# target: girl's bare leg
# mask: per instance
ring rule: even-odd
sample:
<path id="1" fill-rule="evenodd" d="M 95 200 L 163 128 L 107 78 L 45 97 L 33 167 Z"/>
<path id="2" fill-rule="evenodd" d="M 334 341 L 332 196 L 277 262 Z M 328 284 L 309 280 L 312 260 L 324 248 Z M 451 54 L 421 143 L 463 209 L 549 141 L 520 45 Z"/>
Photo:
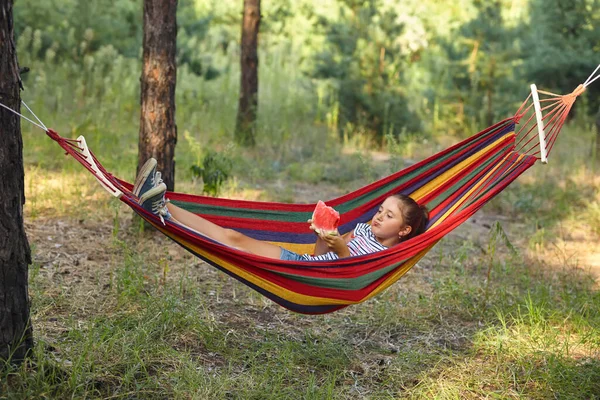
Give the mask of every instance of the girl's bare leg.
<path id="1" fill-rule="evenodd" d="M 233 247 L 255 254 L 270 258 L 279 259 L 281 255 L 281 249 L 279 246 L 263 241 L 255 239 L 231 229 L 224 228 L 188 211 L 178 207 L 168 202 L 167 207 L 175 222 L 192 229 L 212 239 L 229 246 Z"/>

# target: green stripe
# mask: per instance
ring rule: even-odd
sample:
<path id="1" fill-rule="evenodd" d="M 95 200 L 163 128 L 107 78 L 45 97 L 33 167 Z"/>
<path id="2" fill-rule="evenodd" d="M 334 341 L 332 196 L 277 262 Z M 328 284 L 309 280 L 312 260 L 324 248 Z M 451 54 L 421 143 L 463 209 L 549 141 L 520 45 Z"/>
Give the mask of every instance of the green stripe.
<path id="1" fill-rule="evenodd" d="M 402 265 L 406 261 L 402 261 L 373 272 L 354 278 L 321 278 L 304 276 L 285 273 L 277 273 L 294 281 L 322 288 L 328 288 L 352 291 L 359 290 L 367 286 L 391 271 Z"/>
<path id="2" fill-rule="evenodd" d="M 190 202 L 175 201 L 171 200 L 171 203 L 186 210 L 191 212 L 217 216 L 240 217 L 249 219 L 271 221 L 296 222 L 306 222 L 312 215 L 312 211 L 308 212 L 304 212 L 274 211 L 262 209 L 261 210 L 241 208 L 228 207 L 208 205 Z"/>
<path id="3" fill-rule="evenodd" d="M 350 200 L 335 208 L 342 213 L 356 209 L 372 199 L 379 197 L 384 193 L 391 191 L 395 188 L 399 187 L 410 180 L 434 168 L 474 143 L 475 142 L 468 142 L 443 156 L 439 157 L 432 161 L 416 169 L 410 173 L 406 174 L 391 182 L 356 198 Z M 489 137 L 497 133 L 497 131 L 505 128 L 508 124 L 501 126 L 481 137 L 478 141 L 483 141 Z M 422 182 L 422 186 L 429 182 L 427 181 Z M 507 135 L 513 133 L 507 131 Z"/>
<path id="4" fill-rule="evenodd" d="M 434 168 L 474 143 L 485 141 L 489 136 L 493 136 L 499 131 L 509 126 L 512 122 L 508 121 L 508 122 L 482 136 L 477 142 L 468 142 L 445 155 L 441 156 L 430 162 L 401 177 L 366 194 L 351 200 L 336 208 L 341 212 L 350 211 L 359 207 L 365 203 L 375 198 L 380 196 L 384 193 L 391 191 L 395 188 L 399 187 L 410 180 Z M 505 136 L 512 134 L 513 130 L 505 133 Z M 429 181 L 423 181 L 421 187 L 423 186 Z"/>

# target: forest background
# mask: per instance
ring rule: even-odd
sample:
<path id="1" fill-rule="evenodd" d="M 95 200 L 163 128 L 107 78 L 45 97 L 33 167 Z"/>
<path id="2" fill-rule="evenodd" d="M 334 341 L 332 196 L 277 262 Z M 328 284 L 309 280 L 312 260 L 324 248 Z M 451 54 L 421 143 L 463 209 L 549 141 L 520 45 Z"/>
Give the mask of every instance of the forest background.
<path id="1" fill-rule="evenodd" d="M 600 197 L 594 120 L 600 104 L 596 82 L 578 101 L 546 167 L 535 166 L 455 234 L 445 239 L 399 283 L 372 301 L 328 316 L 309 317 L 290 314 L 239 284 L 211 270 L 166 241 L 132 225 L 130 215 L 36 128 L 23 124 L 27 229 L 33 248 L 30 284 L 37 364 L 1 378 L 0 397 L 96 397 L 197 398 L 479 398 L 494 395 L 503 398 L 591 398 L 600 395 L 600 300 L 595 279 L 599 276 Z M 259 107 L 255 149 L 242 149 L 232 143 L 239 94 L 241 1 L 179 0 L 178 13 L 176 190 L 261 200 L 308 202 L 340 195 L 442 149 L 514 113 L 529 93 L 529 84 L 557 93 L 568 93 L 584 81 L 600 62 L 600 2 L 596 0 L 403 0 L 263 0 L 259 50 Z M 22 98 L 46 124 L 68 138 L 83 134 L 102 163 L 117 176 L 132 181 L 136 165 L 139 123 L 142 26 L 142 0 L 16 0 L 14 14 L 19 64 L 26 68 Z M 215 188 L 199 187 L 195 171 L 208 161 L 230 178 Z M 520 244 L 516 255 L 510 241 Z"/>
<path id="2" fill-rule="evenodd" d="M 305 163 L 307 158 L 333 158 L 317 151 L 331 147 L 312 144 L 338 142 L 376 149 L 431 138 L 438 134 L 465 137 L 513 113 L 528 94 L 530 82 L 556 93 L 569 93 L 595 69 L 600 41 L 600 11 L 596 0 L 531 0 L 491 1 L 463 0 L 450 2 L 374 0 L 264 0 L 259 47 L 259 96 L 258 147 L 271 149 L 285 160 L 288 168 L 297 169 L 293 161 Z M 140 1 L 48 1 L 20 0 L 14 9 L 20 64 L 32 69 L 25 77 L 25 97 L 45 117 L 60 115 L 60 120 L 51 119 L 58 131 L 115 131 L 134 138 L 139 116 L 139 79 L 142 29 Z M 177 125 L 188 142 L 201 142 L 204 150 L 231 142 L 239 90 L 239 45 L 241 13 L 238 1 L 213 2 L 181 0 L 178 7 L 178 45 Z M 590 123 L 599 106 L 598 96 L 585 96 L 575 112 L 583 123 Z M 184 177 L 198 156 L 182 150 L 176 156 Z M 119 161 L 134 154 L 113 154 Z M 288 154 L 310 150 L 318 154 Z M 312 179 L 327 178 L 314 171 Z M 259 165 L 263 171 L 274 169 Z M 284 167 L 280 161 L 275 169 Z"/>

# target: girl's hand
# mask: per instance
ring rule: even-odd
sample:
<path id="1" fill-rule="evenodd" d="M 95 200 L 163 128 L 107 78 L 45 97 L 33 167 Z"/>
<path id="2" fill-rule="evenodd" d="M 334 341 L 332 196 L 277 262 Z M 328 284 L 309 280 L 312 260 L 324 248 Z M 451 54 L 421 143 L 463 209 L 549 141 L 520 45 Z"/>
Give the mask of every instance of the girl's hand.
<path id="1" fill-rule="evenodd" d="M 325 233 L 327 232 L 322 229 L 317 228 L 313 223 L 313 221 L 314 220 L 310 219 L 306 222 L 309 223 L 309 229 L 311 229 L 316 234 L 321 237 L 321 236 L 327 234 Z"/>
<path id="2" fill-rule="evenodd" d="M 320 237 L 322 237 L 328 235 L 338 235 L 339 237 L 339 231 L 338 233 L 337 229 L 333 231 L 325 231 L 327 230 L 317 228 L 313 223 L 312 219 L 306 220 L 308 224 L 309 222 L 309 229 L 311 230 Z"/>
<path id="3" fill-rule="evenodd" d="M 337 254 L 339 258 L 349 257 L 350 253 L 344 237 L 340 235 L 337 230 L 333 232 L 319 232 L 319 236 L 325 243 L 329 249 Z"/>

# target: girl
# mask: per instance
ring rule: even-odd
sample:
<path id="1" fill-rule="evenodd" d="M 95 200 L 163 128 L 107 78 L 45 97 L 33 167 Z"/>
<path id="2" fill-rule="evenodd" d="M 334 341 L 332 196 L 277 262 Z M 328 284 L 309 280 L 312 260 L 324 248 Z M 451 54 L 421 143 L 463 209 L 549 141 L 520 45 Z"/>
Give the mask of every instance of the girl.
<path id="1" fill-rule="evenodd" d="M 319 260 L 329 260 L 367 254 L 386 249 L 425 231 L 428 220 L 428 212 L 424 206 L 420 206 L 411 198 L 402 194 L 393 195 L 385 199 L 372 219 L 371 224 L 359 223 L 352 232 L 340 236 L 338 232 L 328 233 L 320 231 L 313 226 L 312 220 L 308 220 L 310 227 L 317 235 L 314 255 L 299 255 L 271 243 L 255 239 L 231 229 L 221 227 L 203 218 L 169 203 L 165 198 L 166 186 L 160 178 L 160 172 L 156 172 L 156 161 L 152 158 L 143 165 L 132 192 L 139 197 L 139 204 L 146 210 L 197 232 L 223 244 L 248 252 L 270 258 L 298 261 Z"/>

